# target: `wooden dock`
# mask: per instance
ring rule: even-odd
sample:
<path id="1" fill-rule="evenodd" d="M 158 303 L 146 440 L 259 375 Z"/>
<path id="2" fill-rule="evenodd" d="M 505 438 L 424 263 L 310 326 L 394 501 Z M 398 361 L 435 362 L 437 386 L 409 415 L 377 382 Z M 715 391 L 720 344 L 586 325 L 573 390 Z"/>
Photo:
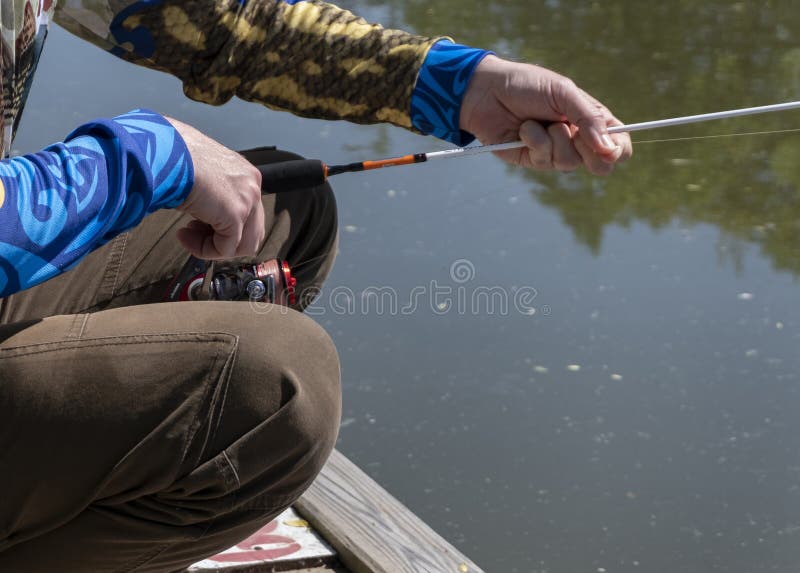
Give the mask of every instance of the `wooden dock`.
<path id="1" fill-rule="evenodd" d="M 295 505 L 249 538 L 222 553 L 198 563 L 190 568 L 191 573 L 267 573 L 280 571 L 298 573 L 483 573 L 481 569 L 446 541 L 338 451 L 334 451 L 317 480 Z"/>

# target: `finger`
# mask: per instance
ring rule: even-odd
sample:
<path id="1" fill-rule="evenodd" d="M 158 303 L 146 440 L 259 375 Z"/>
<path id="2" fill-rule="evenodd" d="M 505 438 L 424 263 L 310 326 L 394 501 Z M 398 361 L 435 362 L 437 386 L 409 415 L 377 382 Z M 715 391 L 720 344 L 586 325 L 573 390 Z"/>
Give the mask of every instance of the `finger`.
<path id="1" fill-rule="evenodd" d="M 631 138 L 629 133 L 622 132 L 609 135 L 612 139 L 621 149 L 617 162 L 624 162 L 631 158 L 633 154 L 633 147 Z M 608 126 L 623 125 L 620 121 L 614 118 Z"/>
<path id="2" fill-rule="evenodd" d="M 231 258 L 235 257 L 242 237 L 243 223 L 237 223 L 228 226 L 214 230 L 214 235 L 204 241 L 203 248 L 204 258 L 213 259 Z"/>
<path id="3" fill-rule="evenodd" d="M 596 153 L 602 155 L 611 155 L 617 151 L 617 144 L 607 132 L 607 126 L 615 119 L 605 106 L 578 87 L 571 81 L 566 79 L 554 85 L 553 94 L 557 107 L 562 111 L 569 122 L 578 126 L 590 148 Z"/>
<path id="4" fill-rule="evenodd" d="M 613 170 L 615 164 L 607 162 L 602 155 L 596 153 L 588 144 L 584 138 L 577 136 L 574 140 L 574 144 L 577 151 L 581 156 L 585 167 L 591 173 L 595 175 L 609 175 Z"/>
<path id="5" fill-rule="evenodd" d="M 217 259 L 234 258 L 240 241 L 242 232 L 242 224 L 235 224 L 225 227 L 214 228 L 207 224 L 199 222 L 192 222 L 178 231 L 178 239 L 190 253 L 199 258 L 212 260 Z"/>
<path id="6" fill-rule="evenodd" d="M 208 231 L 209 234 L 213 233 L 213 227 L 209 224 L 196 219 L 194 219 L 187 223 L 186 228 L 195 229 L 203 231 Z"/>
<path id="7" fill-rule="evenodd" d="M 532 167 L 539 170 L 553 170 L 553 141 L 545 128 L 539 122 L 528 120 L 521 125 L 519 132 L 520 139 L 526 144 L 527 148 L 522 150 L 521 165 L 528 167 Z"/>
<path id="8" fill-rule="evenodd" d="M 178 229 L 176 236 L 181 245 L 191 254 L 202 259 L 202 247 L 206 237 L 213 236 L 213 230 L 210 225 L 201 222 L 197 220 L 192 220 L 185 227 Z"/>
<path id="9" fill-rule="evenodd" d="M 250 256 L 254 255 L 259 251 L 265 236 L 265 216 L 262 202 L 259 199 L 254 205 L 248 218 L 245 222 L 241 240 L 236 253 L 237 256 Z"/>
<path id="10" fill-rule="evenodd" d="M 572 137 L 573 133 L 569 125 L 562 122 L 556 122 L 547 127 L 547 131 L 552 142 L 553 148 L 553 153 L 552 155 L 554 168 L 560 171 L 573 171 L 582 165 L 583 161 L 581 156 L 575 148 Z"/>

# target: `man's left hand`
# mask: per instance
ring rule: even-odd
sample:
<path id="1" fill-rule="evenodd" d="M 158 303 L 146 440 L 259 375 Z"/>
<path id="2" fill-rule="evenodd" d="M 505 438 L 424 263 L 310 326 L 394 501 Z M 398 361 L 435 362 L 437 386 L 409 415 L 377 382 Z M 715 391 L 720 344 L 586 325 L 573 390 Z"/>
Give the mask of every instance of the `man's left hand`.
<path id="1" fill-rule="evenodd" d="M 461 128 L 473 134 L 484 144 L 523 140 L 527 147 L 497 153 L 502 159 L 520 166 L 542 170 L 572 171 L 582 165 L 594 175 L 608 175 L 617 163 L 624 161 L 632 156 L 632 143 L 627 133 L 607 134 L 608 127 L 622 124 L 606 107 L 576 85 L 572 80 L 541 67 L 511 62 L 489 55 L 477 67 L 462 103 L 460 122 Z"/>

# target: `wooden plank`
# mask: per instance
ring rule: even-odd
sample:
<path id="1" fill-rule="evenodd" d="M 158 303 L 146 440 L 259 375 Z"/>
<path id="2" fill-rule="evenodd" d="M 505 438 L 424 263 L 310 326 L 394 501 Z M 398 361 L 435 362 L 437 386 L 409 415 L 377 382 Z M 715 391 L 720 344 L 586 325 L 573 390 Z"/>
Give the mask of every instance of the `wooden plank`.
<path id="1" fill-rule="evenodd" d="M 335 450 L 315 483 L 294 506 L 338 552 L 339 560 L 354 573 L 482 573 L 481 569 L 440 536 L 339 452 Z"/>

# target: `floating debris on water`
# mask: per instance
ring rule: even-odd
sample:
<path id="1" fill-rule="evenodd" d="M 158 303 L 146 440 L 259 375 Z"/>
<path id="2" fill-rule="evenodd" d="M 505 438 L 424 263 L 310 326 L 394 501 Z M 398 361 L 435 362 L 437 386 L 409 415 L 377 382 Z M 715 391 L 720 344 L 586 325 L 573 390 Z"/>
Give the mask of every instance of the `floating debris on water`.
<path id="1" fill-rule="evenodd" d="M 744 292 L 738 294 L 737 298 L 740 300 L 744 301 L 748 301 L 753 300 L 754 296 L 752 293 Z"/>
<path id="2" fill-rule="evenodd" d="M 567 366 L 567 370 L 573 372 L 577 372 L 581 370 L 581 366 L 577 364 L 571 364 Z"/>
<path id="3" fill-rule="evenodd" d="M 396 197 L 397 193 L 394 189 L 389 189 L 386 194 L 389 198 L 393 198 Z"/>
<path id="4" fill-rule="evenodd" d="M 623 380 L 623 376 L 615 373 L 610 376 L 611 379 L 615 381 L 619 381 Z"/>
<path id="5" fill-rule="evenodd" d="M 509 204 L 513 205 L 517 203 L 518 203 L 519 199 L 517 196 L 510 196 L 508 199 Z"/>
<path id="6" fill-rule="evenodd" d="M 745 352 L 746 357 L 750 358 L 757 357 L 759 353 L 757 349 L 750 349 Z"/>
<path id="7" fill-rule="evenodd" d="M 784 324 L 781 322 L 777 322 L 775 325 L 776 329 L 781 330 L 784 328 Z"/>
<path id="8" fill-rule="evenodd" d="M 686 185 L 686 189 L 693 192 L 698 191 L 702 189 L 702 186 L 698 184 L 693 184 L 691 183 Z"/>
<path id="9" fill-rule="evenodd" d="M 550 370 L 546 367 L 538 365 L 537 365 L 533 367 L 534 371 L 541 374 L 546 374 Z"/>
<path id="10" fill-rule="evenodd" d="M 344 225 L 344 230 L 349 233 L 354 233 L 358 231 L 358 227 L 357 227 L 354 225 L 346 225 L 345 227 Z"/>
<path id="11" fill-rule="evenodd" d="M 687 166 L 691 164 L 693 160 L 686 158 L 670 158 L 668 162 L 674 166 Z"/>

